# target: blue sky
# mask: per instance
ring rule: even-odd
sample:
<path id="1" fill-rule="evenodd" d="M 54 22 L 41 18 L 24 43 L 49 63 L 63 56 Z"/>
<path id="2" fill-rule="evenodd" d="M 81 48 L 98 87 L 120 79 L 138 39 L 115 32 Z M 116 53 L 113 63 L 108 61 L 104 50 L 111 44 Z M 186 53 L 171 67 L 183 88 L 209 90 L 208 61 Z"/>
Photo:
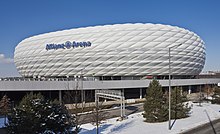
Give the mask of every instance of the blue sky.
<path id="1" fill-rule="evenodd" d="M 108 24 L 123 23 L 159 23 L 172 25 L 182 27 L 190 30 L 198 34 L 205 42 L 207 53 L 205 66 L 204 70 L 220 70 L 220 25 L 220 0 L 107 0 L 40 0 L 0 0 L 0 77 L 11 76 L 19 76 L 13 62 L 13 55 L 15 46 L 22 40 L 27 37 L 43 33 L 60 30 L 73 28 Z"/>

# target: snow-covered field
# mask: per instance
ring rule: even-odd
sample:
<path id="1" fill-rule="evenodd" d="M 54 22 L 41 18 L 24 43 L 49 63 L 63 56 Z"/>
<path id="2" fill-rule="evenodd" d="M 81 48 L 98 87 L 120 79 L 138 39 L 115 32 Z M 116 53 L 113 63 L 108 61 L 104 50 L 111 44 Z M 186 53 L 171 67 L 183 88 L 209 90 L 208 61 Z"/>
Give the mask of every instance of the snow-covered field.
<path id="1" fill-rule="evenodd" d="M 179 133 L 191 129 L 195 127 L 206 123 L 209 122 L 208 115 L 212 120 L 220 118 L 220 114 L 219 109 L 220 111 L 220 105 L 206 103 L 202 103 L 202 106 L 198 106 L 198 104 L 193 104 L 193 105 L 190 117 L 182 119 L 179 119 L 174 122 L 174 120 L 171 121 L 175 123 L 173 124 L 172 130 L 168 130 L 168 122 L 156 123 L 148 123 L 144 122 L 144 117 L 143 119 L 142 113 L 138 113 L 134 114 L 128 116 L 128 119 L 121 121 L 117 121 L 116 122 L 117 118 L 110 119 L 103 122 L 100 127 L 100 133 L 103 134 L 119 134 L 117 133 L 124 134 L 135 134 L 133 133 L 142 134 L 150 133 L 157 134 L 162 134 L 160 133 L 167 134 L 165 133 L 174 134 Z M 81 125 L 82 130 L 81 130 L 80 134 L 95 134 L 96 132 L 96 127 L 90 123 L 86 124 Z"/>
<path id="2" fill-rule="evenodd" d="M 0 128 L 5 127 L 4 120 L 4 118 L 2 116 L 0 119 Z"/>

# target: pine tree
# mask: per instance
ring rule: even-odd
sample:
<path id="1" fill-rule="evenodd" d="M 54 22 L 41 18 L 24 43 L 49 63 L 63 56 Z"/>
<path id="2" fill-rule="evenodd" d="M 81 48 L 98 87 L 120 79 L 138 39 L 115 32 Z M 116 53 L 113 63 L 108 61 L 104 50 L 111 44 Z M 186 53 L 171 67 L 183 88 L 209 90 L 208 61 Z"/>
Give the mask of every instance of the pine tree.
<path id="1" fill-rule="evenodd" d="M 6 120 L 8 113 L 10 110 L 10 99 L 6 96 L 8 95 L 4 95 L 0 102 L 0 107 L 1 111 L 0 111 L 4 116 L 4 124 L 6 124 Z"/>
<path id="2" fill-rule="evenodd" d="M 154 79 L 149 85 L 149 86 L 146 92 L 147 93 L 145 97 L 144 108 L 144 112 L 143 116 L 144 116 L 146 122 L 159 122 L 166 121 L 168 118 L 168 109 L 166 103 L 166 98 L 163 93 L 162 88 L 158 81 Z"/>
<path id="3" fill-rule="evenodd" d="M 23 98 L 18 107 L 14 108 L 13 112 L 12 112 L 11 116 L 8 117 L 8 123 L 9 121 L 7 128 L 9 133 L 24 134 L 37 134 L 35 133 L 41 134 L 47 132 L 47 133 L 51 132 L 58 133 L 69 133 L 67 134 L 74 133 L 69 130 L 75 126 L 74 122 L 75 118 L 69 114 L 65 106 L 64 105 L 60 105 L 58 101 L 51 101 L 44 99 L 44 97 L 40 94 L 34 94 L 30 93 L 32 94 L 28 94 Z"/>
<path id="4" fill-rule="evenodd" d="M 181 89 L 178 87 L 176 87 L 172 90 L 171 95 L 171 118 L 174 119 L 178 119 L 188 117 L 189 112 L 191 108 L 188 105 L 187 101 L 188 101 L 187 97 L 185 93 L 181 93 Z"/>

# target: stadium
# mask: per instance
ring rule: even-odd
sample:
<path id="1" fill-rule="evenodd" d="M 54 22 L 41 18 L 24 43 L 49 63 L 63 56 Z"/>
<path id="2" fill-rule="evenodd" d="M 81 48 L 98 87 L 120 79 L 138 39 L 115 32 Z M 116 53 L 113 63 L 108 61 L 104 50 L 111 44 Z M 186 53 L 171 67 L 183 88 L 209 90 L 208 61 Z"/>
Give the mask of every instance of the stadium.
<path id="1" fill-rule="evenodd" d="M 27 38 L 23 40 L 16 46 L 14 54 L 14 61 L 17 69 L 22 77 L 16 78 L 2 78 L 0 82 L 0 91 L 8 92 L 15 97 L 22 96 L 27 92 L 33 91 L 45 93 L 49 97 L 58 97 L 61 103 L 63 95 L 67 90 L 75 91 L 80 89 L 81 95 L 79 95 L 82 101 L 94 101 L 95 94 L 95 90 L 118 90 L 124 93 L 125 99 L 129 99 L 138 98 L 142 99 L 150 82 L 154 79 L 158 79 L 164 90 L 167 90 L 169 86 L 176 87 L 180 87 L 188 93 L 202 91 L 207 85 L 212 87 L 220 83 L 220 78 L 200 78 L 199 76 L 204 66 L 206 57 L 205 46 L 203 40 L 198 35 L 193 32 L 180 27 L 160 24 L 142 23 L 137 23 L 133 24 L 130 23 L 126 24 L 120 24 L 97 26 L 93 26 L 59 31 L 42 34 Z"/>
<path id="2" fill-rule="evenodd" d="M 106 80 L 111 79 L 139 79 L 152 76 L 164 79 L 168 77 L 169 64 L 169 60 L 168 48 L 171 48 L 171 61 L 172 75 L 178 78 L 190 78 L 199 74 L 203 69 L 205 62 L 205 48 L 204 43 L 199 36 L 192 32 L 185 29 L 168 25 L 156 24 L 121 24 L 98 26 L 72 29 L 48 33 L 35 36 L 25 39 L 19 43 L 17 47 L 15 48 L 14 59 L 17 69 L 23 77 L 34 78 L 65 78 L 83 75 L 83 76 Z"/>

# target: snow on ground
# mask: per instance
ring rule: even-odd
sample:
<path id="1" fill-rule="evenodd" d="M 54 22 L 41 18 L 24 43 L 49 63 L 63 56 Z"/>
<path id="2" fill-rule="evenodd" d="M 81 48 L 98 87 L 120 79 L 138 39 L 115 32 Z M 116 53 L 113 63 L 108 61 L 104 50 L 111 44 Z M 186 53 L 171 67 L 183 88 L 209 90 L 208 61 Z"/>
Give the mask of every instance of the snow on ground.
<path id="1" fill-rule="evenodd" d="M 212 120 L 220 118 L 220 114 L 219 109 L 220 111 L 220 105 L 213 104 L 207 103 L 202 103 L 202 106 L 198 106 L 198 104 L 193 104 L 192 110 L 190 116 L 191 117 L 176 120 L 176 121 L 172 120 L 173 125 L 172 130 L 168 130 L 168 120 L 167 122 L 157 123 L 148 123 L 144 122 L 144 117 L 143 119 L 142 113 L 136 113 L 128 116 L 128 119 L 121 121 L 117 121 L 117 118 L 108 119 L 101 124 L 100 129 L 99 129 L 101 134 L 119 134 L 117 133 L 124 134 L 135 134 L 133 133 L 143 134 L 150 133 L 159 134 L 163 133 L 164 134 L 174 134 L 186 131 L 195 127 L 206 123 L 209 122 L 208 115 Z M 86 124 L 81 125 L 82 130 L 80 132 L 80 134 L 95 134 L 96 132 L 96 127 L 90 123 Z"/>
<path id="2" fill-rule="evenodd" d="M 5 127 L 4 120 L 5 120 L 4 117 L 0 117 L 0 128 L 1 128 Z M 7 120 L 6 121 L 7 123 Z"/>

